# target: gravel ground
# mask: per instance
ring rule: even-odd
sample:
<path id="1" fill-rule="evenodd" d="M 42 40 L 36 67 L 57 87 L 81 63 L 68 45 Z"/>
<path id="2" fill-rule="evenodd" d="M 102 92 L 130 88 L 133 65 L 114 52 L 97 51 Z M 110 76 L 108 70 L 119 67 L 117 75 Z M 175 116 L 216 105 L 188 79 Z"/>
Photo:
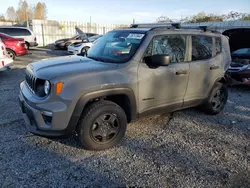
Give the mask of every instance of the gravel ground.
<path id="1" fill-rule="evenodd" d="M 172 116 L 163 115 L 143 119 L 128 126 L 126 137 L 120 145 L 111 149 L 99 152 L 86 151 L 80 148 L 75 137 L 67 139 L 49 139 L 33 135 L 27 132 L 18 105 L 17 98 L 19 91 L 19 83 L 24 79 L 24 71 L 16 66 L 13 70 L 0 73 L 0 139 L 0 187 L 96 187 L 184 187 L 250 187 L 250 89 L 246 87 L 230 88 L 229 100 L 224 112 L 216 116 L 209 116 L 195 109 L 191 109 L 174 113 Z M 15 63 L 25 65 L 29 60 L 21 60 Z M 39 58 L 48 57 L 47 53 Z"/>

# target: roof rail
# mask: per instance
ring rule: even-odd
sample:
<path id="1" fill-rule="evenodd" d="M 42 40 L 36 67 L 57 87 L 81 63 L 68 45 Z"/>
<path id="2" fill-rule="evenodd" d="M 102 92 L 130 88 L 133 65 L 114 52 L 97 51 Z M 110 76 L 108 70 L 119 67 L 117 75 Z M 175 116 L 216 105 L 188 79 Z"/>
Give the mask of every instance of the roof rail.
<path id="1" fill-rule="evenodd" d="M 170 29 L 192 29 L 197 30 L 197 29 L 201 30 L 205 32 L 209 31 L 215 33 L 220 33 L 220 32 L 213 30 L 208 29 L 209 26 L 206 26 L 204 25 L 192 27 L 193 26 L 182 26 L 181 23 L 177 22 L 170 22 L 168 23 L 153 23 L 137 24 L 131 24 L 130 28 L 151 28 L 150 31 L 157 29 L 163 28 Z"/>
<path id="2" fill-rule="evenodd" d="M 178 24 L 180 23 L 166 22 L 164 23 L 145 23 L 133 24 L 132 23 L 130 27 L 133 28 L 146 28 L 161 27 L 170 27 L 174 24 Z"/>

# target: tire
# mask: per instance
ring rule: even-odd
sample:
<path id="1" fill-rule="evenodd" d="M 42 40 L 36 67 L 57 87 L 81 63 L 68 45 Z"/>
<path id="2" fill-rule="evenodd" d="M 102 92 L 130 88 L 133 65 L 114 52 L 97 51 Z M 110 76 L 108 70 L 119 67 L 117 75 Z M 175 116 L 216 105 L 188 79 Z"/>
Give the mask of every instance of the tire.
<path id="1" fill-rule="evenodd" d="M 127 126 L 127 119 L 126 115 L 124 111 L 121 107 L 114 103 L 109 101 L 102 100 L 89 105 L 84 111 L 77 128 L 78 137 L 81 144 L 85 149 L 92 150 L 102 150 L 110 148 L 118 144 L 122 139 L 125 135 L 126 130 Z M 114 122 L 112 123 L 109 122 Z"/>
<path id="2" fill-rule="evenodd" d="M 25 47 L 28 51 L 30 48 L 30 44 L 27 42 L 25 42 Z"/>
<path id="3" fill-rule="evenodd" d="M 81 54 L 82 55 L 86 56 L 86 51 L 89 52 L 87 51 L 91 48 L 89 47 L 84 47 L 83 49 L 82 47 Z"/>
<path id="4" fill-rule="evenodd" d="M 7 53 L 7 56 L 13 60 L 14 60 L 16 56 L 15 52 L 9 49 L 6 49 Z"/>
<path id="5" fill-rule="evenodd" d="M 228 97 L 228 90 L 225 84 L 220 83 L 216 83 L 215 87 L 212 90 L 208 99 L 206 103 L 204 104 L 203 109 L 207 114 L 215 115 L 220 113 L 224 108 L 226 104 Z"/>

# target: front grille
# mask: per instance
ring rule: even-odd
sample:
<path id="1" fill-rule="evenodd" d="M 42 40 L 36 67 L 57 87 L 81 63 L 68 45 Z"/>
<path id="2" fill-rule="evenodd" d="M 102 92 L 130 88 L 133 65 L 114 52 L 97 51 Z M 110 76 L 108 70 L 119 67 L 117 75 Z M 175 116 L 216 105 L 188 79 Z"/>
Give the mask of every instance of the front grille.
<path id="1" fill-rule="evenodd" d="M 33 93 L 36 93 L 36 84 L 37 78 L 32 74 L 26 70 L 26 82 L 30 89 Z"/>

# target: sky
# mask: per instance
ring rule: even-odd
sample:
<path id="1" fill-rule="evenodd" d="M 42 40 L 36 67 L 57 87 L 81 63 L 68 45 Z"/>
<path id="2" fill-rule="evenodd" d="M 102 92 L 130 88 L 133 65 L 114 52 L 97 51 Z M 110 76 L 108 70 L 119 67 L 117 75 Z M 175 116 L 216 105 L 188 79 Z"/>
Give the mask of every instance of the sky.
<path id="1" fill-rule="evenodd" d="M 159 17 L 163 15 L 168 17 L 171 19 L 179 19 L 183 17 L 190 16 L 202 11 L 209 13 L 223 14 L 234 11 L 250 13 L 250 0 L 209 0 L 205 1 L 201 0 L 40 0 L 46 3 L 48 10 L 48 19 L 51 20 L 80 21 L 88 22 L 91 16 L 91 21 L 93 22 L 105 24 L 128 24 L 132 23 L 134 18 L 136 23 L 154 22 Z M 8 7 L 10 6 L 17 7 L 19 0 L 9 0 L 4 3 L 0 3 L 0 14 L 5 14 Z M 36 4 L 39 0 L 26 0 L 30 4 Z"/>

